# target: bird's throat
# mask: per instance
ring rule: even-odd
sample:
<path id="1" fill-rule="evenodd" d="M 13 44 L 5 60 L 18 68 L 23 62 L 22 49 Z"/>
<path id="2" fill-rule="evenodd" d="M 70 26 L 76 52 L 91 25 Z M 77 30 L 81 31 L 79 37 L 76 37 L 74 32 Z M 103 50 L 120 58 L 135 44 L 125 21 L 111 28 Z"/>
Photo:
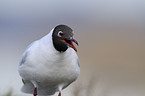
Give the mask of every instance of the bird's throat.
<path id="1" fill-rule="evenodd" d="M 56 50 L 60 52 L 65 52 L 68 48 L 68 46 L 61 40 L 55 38 L 51 38 L 53 39 L 52 42 L 53 40 L 53 45 Z"/>

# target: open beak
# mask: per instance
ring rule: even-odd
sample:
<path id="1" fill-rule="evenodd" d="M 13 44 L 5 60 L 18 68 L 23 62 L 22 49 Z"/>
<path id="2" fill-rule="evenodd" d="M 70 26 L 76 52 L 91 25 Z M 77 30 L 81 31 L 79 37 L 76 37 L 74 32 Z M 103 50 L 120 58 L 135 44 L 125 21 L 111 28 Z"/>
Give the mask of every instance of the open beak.
<path id="1" fill-rule="evenodd" d="M 78 46 L 78 42 L 74 39 L 72 38 L 70 39 L 63 39 L 62 41 L 66 43 L 68 46 L 72 48 L 77 52 L 77 50 L 75 46 L 74 47 L 73 42 L 77 44 Z"/>

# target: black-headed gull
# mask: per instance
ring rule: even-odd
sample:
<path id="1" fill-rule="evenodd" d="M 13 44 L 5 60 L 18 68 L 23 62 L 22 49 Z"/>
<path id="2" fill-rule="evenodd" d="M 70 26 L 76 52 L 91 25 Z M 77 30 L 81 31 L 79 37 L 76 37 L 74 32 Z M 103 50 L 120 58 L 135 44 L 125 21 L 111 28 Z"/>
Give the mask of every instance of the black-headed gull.
<path id="1" fill-rule="evenodd" d="M 76 53 L 77 50 L 73 44 L 73 42 L 77 44 L 78 45 L 77 41 L 74 39 L 73 38 L 73 32 L 71 28 L 65 25 L 59 25 L 54 28 L 45 36 L 39 40 L 38 40 L 34 42 L 30 45 L 28 47 L 23 54 L 18 70 L 24 84 L 21 90 L 26 93 L 29 93 L 34 95 L 35 96 L 40 95 L 38 96 L 43 96 L 54 95 L 55 93 L 59 93 L 59 96 L 61 96 L 61 91 L 77 79 L 80 73 L 80 68 L 79 61 L 78 57 Z"/>

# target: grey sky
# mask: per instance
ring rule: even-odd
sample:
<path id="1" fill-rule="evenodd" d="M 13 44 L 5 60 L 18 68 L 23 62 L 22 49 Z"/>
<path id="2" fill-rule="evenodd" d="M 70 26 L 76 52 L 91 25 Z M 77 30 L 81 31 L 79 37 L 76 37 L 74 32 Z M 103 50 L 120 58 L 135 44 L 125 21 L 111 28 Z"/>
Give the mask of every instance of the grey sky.
<path id="1" fill-rule="evenodd" d="M 100 22 L 111 23 L 119 22 L 121 23 L 126 22 L 130 23 L 145 24 L 145 1 L 143 0 L 40 0 L 26 0 L 22 1 L 16 0 L 1 0 L 0 3 L 0 17 L 1 25 L 5 25 L 6 26 L 11 24 L 14 25 L 14 24 L 23 26 L 23 24 L 28 25 L 40 25 L 44 24 L 44 25 L 49 22 L 49 24 L 56 24 L 60 22 L 65 23 L 77 23 L 81 24 L 88 23 L 102 23 Z"/>

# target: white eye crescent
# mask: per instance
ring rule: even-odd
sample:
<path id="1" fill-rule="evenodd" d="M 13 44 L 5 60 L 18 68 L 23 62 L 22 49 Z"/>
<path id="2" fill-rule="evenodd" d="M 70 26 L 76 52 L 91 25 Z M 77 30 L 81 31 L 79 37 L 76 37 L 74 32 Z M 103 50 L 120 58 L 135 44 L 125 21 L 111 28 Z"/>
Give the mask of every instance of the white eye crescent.
<path id="1" fill-rule="evenodd" d="M 63 33 L 62 31 L 59 31 L 58 34 L 59 37 L 62 37 Z"/>

